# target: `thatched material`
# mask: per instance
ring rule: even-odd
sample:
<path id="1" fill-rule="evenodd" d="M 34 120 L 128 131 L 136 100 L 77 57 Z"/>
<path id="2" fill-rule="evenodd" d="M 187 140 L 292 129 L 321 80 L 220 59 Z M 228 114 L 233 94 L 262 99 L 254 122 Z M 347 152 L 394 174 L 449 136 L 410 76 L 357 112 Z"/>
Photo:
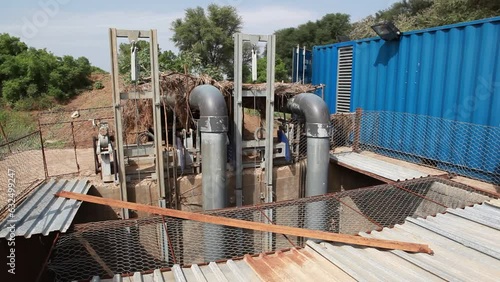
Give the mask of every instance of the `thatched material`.
<path id="1" fill-rule="evenodd" d="M 179 121 L 179 125 L 183 127 L 188 127 L 191 117 L 191 113 L 188 102 L 190 93 L 196 86 L 208 84 L 212 85 L 219 89 L 226 98 L 229 113 L 232 113 L 232 94 L 234 86 L 233 82 L 229 81 L 217 81 L 206 75 L 196 76 L 187 74 L 172 73 L 162 73 L 160 76 L 160 88 L 162 96 L 166 96 L 175 97 L 176 104 L 175 107 L 175 112 Z M 275 83 L 275 97 L 276 105 L 278 109 L 286 104 L 287 98 L 302 93 L 314 91 L 316 88 L 311 85 L 307 85 L 287 83 Z M 265 119 L 265 99 L 262 98 L 250 99 L 244 99 L 243 104 L 245 108 L 255 109 L 260 113 L 262 118 Z M 251 90 L 262 91 L 266 89 L 266 83 L 261 84 L 243 84 L 243 90 Z M 137 86 L 139 91 L 151 91 L 150 78 L 146 78 L 142 83 Z"/>

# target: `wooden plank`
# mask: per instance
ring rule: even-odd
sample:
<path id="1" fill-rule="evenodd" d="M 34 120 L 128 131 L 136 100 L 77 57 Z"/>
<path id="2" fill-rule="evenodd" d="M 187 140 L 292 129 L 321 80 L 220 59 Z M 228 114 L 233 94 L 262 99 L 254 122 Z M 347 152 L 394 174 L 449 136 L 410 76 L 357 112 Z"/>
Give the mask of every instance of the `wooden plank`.
<path id="1" fill-rule="evenodd" d="M 292 227 L 260 223 L 215 216 L 197 213 L 175 210 L 140 204 L 86 195 L 70 192 L 63 191 L 56 194 L 56 196 L 72 199 L 119 208 L 128 209 L 154 214 L 206 223 L 266 232 L 317 239 L 322 240 L 362 246 L 393 250 L 401 250 L 414 253 L 423 253 L 434 254 L 428 245 L 413 243 L 386 240 L 367 238 L 357 236 L 333 233 Z"/>

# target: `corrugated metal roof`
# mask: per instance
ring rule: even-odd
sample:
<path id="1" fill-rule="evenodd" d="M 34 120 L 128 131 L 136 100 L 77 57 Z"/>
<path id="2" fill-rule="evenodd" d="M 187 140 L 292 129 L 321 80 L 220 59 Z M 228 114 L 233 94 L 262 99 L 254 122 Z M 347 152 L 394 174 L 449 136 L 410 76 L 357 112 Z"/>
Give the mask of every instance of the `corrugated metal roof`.
<path id="1" fill-rule="evenodd" d="M 393 228 L 386 228 L 379 232 L 365 233 L 359 234 L 364 237 L 424 243 L 429 245 L 434 251 L 434 255 L 422 254 L 412 254 L 401 251 L 387 251 L 330 243 L 317 243 L 309 241 L 304 249 L 294 249 L 269 255 L 247 256 L 243 259 L 186 267 L 174 266 L 171 271 L 163 272 L 156 270 L 150 274 L 137 273 L 132 277 L 122 277 L 118 275 L 113 279 L 102 281 L 254 281 L 309 281 L 317 279 L 328 281 L 440 281 L 446 280 L 457 281 L 496 281 L 500 275 L 500 231 L 500 200 L 494 200 L 492 202 L 456 210 L 450 209 L 446 213 L 424 219 L 408 218 L 406 222 Z M 93 281 L 101 281 L 97 276 Z"/>
<path id="2" fill-rule="evenodd" d="M 16 236 L 23 236 L 29 239 L 32 235 L 39 234 L 47 235 L 51 232 L 55 231 L 66 232 L 69 227 L 82 202 L 74 200 L 54 196 L 57 192 L 64 191 L 86 194 L 89 190 L 91 186 L 87 180 L 59 180 L 51 179 L 34 190 L 32 194 L 16 208 L 14 219 L 7 217 L 0 225 L 0 238 L 6 238 L 9 234 L 8 226 L 15 222 L 16 230 Z"/>
<path id="3" fill-rule="evenodd" d="M 411 254 L 400 251 L 380 251 L 375 249 L 325 243 L 319 244 L 307 243 L 322 255 L 329 258 L 331 262 L 338 266 L 358 280 L 384 280 L 388 277 L 393 281 L 397 277 L 401 280 L 433 280 L 496 281 L 500 275 L 500 258 L 499 253 L 500 247 L 498 223 L 500 218 L 499 200 L 490 204 L 477 205 L 460 210 L 450 210 L 445 214 L 439 214 L 435 217 L 429 217 L 425 219 L 418 219 L 408 218 L 404 224 L 370 234 L 362 233 L 363 237 L 416 242 L 428 244 L 434 251 L 435 255 Z"/>
<path id="4" fill-rule="evenodd" d="M 425 173 L 415 170 L 398 165 L 390 163 L 357 153 L 353 152 L 346 152 L 348 153 L 331 154 L 330 156 L 331 160 L 335 161 L 341 164 L 356 168 L 381 177 L 394 181 L 411 179 L 425 177 L 429 176 Z"/>

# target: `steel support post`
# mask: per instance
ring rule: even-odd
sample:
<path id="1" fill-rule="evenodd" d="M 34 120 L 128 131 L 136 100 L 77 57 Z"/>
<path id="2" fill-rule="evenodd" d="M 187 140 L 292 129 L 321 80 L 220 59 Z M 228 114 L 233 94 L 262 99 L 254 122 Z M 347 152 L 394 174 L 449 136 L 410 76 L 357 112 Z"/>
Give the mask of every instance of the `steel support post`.
<path id="1" fill-rule="evenodd" d="M 264 199 L 266 203 L 273 202 L 274 189 L 273 188 L 273 154 L 274 146 L 273 142 L 274 120 L 274 95 L 276 39 L 275 35 L 262 35 L 234 34 L 234 40 L 235 46 L 234 69 L 234 128 L 233 132 L 235 149 L 236 202 L 238 207 L 242 205 L 242 171 L 243 167 L 242 160 L 242 152 L 243 142 L 242 138 L 243 118 L 243 106 L 242 102 L 243 96 L 243 92 L 242 88 L 243 84 L 242 76 L 243 66 L 243 46 L 244 42 L 249 42 L 252 44 L 263 42 L 267 43 L 267 69 L 266 73 L 267 77 L 266 98 L 266 120 L 265 157 L 264 163 L 265 169 L 265 180 Z M 266 245 L 271 251 L 273 247 L 273 238 L 274 234 L 268 233 L 266 237 Z M 266 223 L 271 224 L 273 217 L 272 209 L 266 212 Z"/>
<path id="2" fill-rule="evenodd" d="M 273 142 L 274 120 L 274 101 L 275 63 L 275 56 L 276 48 L 275 43 L 276 39 L 276 35 L 269 35 L 267 38 L 267 76 L 266 99 L 266 128 L 265 151 L 265 168 L 266 190 L 266 203 L 272 203 L 274 194 L 273 183 L 273 154 L 274 146 Z M 267 235 L 267 243 L 268 251 L 273 251 L 273 237 L 276 235 L 270 232 Z M 274 215 L 272 209 L 266 209 L 266 224 L 273 224 L 272 220 Z"/>
<path id="3" fill-rule="evenodd" d="M 151 29 L 150 40 L 151 75 L 151 80 L 153 95 L 153 110 L 154 126 L 155 130 L 154 139 L 156 154 L 156 166 L 155 166 L 157 177 L 157 182 L 160 198 L 165 198 L 166 196 L 164 168 L 164 159 L 162 138 L 161 115 L 161 99 L 160 94 L 159 71 L 159 54 L 157 36 L 157 31 Z"/>
<path id="4" fill-rule="evenodd" d="M 118 57 L 117 30 L 113 28 L 110 31 L 110 44 L 112 68 L 111 69 L 112 87 L 114 112 L 115 132 L 115 148 L 116 146 L 118 160 L 113 160 L 118 163 L 119 170 L 118 173 L 118 178 L 120 186 L 120 197 L 122 201 L 128 201 L 128 197 L 126 179 L 126 175 L 124 151 L 123 125 L 122 118 L 122 113 L 120 92 L 119 85 L 120 85 L 119 76 Z M 122 209 L 121 213 L 122 219 L 129 219 L 129 209 Z"/>
<path id="5" fill-rule="evenodd" d="M 164 165 L 163 156 L 163 149 L 161 133 L 161 110 L 159 78 L 158 53 L 158 49 L 157 34 L 156 30 L 119 30 L 112 27 L 109 31 L 111 63 L 112 65 L 111 71 L 115 128 L 115 145 L 117 152 L 117 160 L 113 160 L 118 163 L 118 179 L 120 186 L 120 196 L 122 201 L 128 201 L 127 184 L 123 131 L 124 130 L 122 119 L 123 111 L 121 103 L 123 99 L 135 99 L 129 95 L 121 95 L 120 87 L 118 60 L 118 38 L 127 38 L 129 42 L 136 41 L 140 39 L 149 39 L 150 46 L 151 68 L 152 97 L 142 97 L 153 99 L 153 112 L 155 133 L 154 137 L 156 164 L 157 183 L 160 197 L 165 197 Z M 123 219 L 129 219 L 129 211 L 123 208 L 121 214 Z M 137 95 L 134 96 L 138 100 Z"/>
<path id="6" fill-rule="evenodd" d="M 234 147 L 234 153 L 235 163 L 234 163 L 236 183 L 235 190 L 236 204 L 239 208 L 243 203 L 242 183 L 243 181 L 242 170 L 243 170 L 242 165 L 243 160 L 242 157 L 242 140 L 243 119 L 242 88 L 243 80 L 242 76 L 243 62 L 243 35 L 238 33 L 234 35 L 234 43 L 235 47 L 234 58 L 234 79 L 233 102 L 234 124 L 233 129 Z"/>

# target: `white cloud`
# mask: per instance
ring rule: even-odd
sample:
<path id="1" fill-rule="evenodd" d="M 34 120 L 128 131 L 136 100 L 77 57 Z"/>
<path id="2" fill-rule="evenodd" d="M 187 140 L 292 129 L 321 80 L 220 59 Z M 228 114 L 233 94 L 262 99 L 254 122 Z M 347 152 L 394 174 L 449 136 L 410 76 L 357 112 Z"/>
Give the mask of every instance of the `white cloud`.
<path id="1" fill-rule="evenodd" d="M 321 16 L 313 12 L 302 9 L 276 5 L 271 6 L 265 6 L 250 10 L 243 10 L 239 11 L 243 19 L 243 32 L 258 34 L 270 34 L 279 29 L 290 27 L 295 27 L 308 21 L 315 20 Z"/>

